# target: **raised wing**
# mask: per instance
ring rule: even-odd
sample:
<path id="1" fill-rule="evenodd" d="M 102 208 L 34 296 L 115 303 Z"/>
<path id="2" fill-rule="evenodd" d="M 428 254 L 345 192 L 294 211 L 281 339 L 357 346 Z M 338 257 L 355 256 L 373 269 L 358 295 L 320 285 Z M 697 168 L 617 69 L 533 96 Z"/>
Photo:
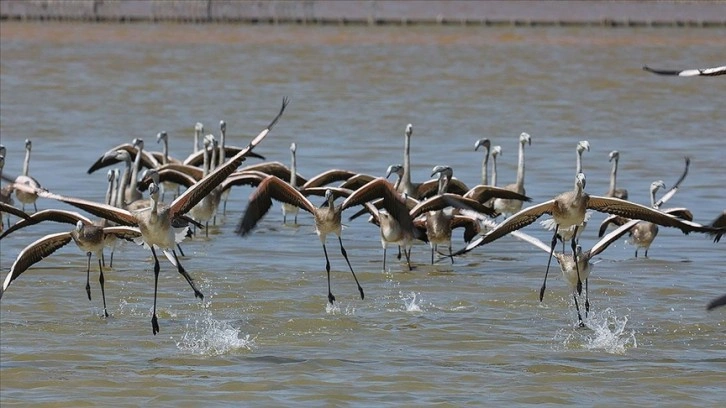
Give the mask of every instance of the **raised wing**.
<path id="1" fill-rule="evenodd" d="M 169 207 L 170 215 L 173 218 L 177 215 L 185 214 L 206 196 L 240 166 L 246 155 L 264 139 L 280 118 L 289 102 L 287 98 L 283 98 L 282 106 L 278 114 L 266 128 L 252 140 L 248 146 L 220 166 L 187 190 L 174 200 Z"/>
<path id="2" fill-rule="evenodd" d="M 708 233 L 714 231 L 714 228 L 687 221 L 643 205 L 611 197 L 595 196 L 589 196 L 588 208 L 633 219 L 637 219 L 651 222 L 662 226 L 678 228 L 684 233 L 697 232 Z"/>
<path id="3" fill-rule="evenodd" d="M 256 190 L 251 194 L 247 208 L 236 229 L 236 233 L 242 236 L 247 235 L 256 225 L 259 220 L 268 212 L 272 205 L 272 199 L 294 205 L 315 215 L 316 210 L 315 206 L 301 193 L 286 182 L 274 176 L 266 176 L 259 184 Z"/>
<path id="4" fill-rule="evenodd" d="M 710 225 L 711 227 L 716 228 L 721 230 L 717 232 L 709 233 L 714 238 L 714 242 L 719 242 L 723 234 L 726 233 L 726 209 L 721 214 L 721 215 L 715 218 Z"/>
<path id="5" fill-rule="evenodd" d="M 8 204 L 0 202 L 0 212 L 3 212 L 11 214 L 16 216 L 20 218 L 26 219 L 30 217 L 30 215 L 29 215 L 20 209 Z"/>
<path id="6" fill-rule="evenodd" d="M 726 74 L 726 66 L 722 66 L 710 68 L 700 69 L 673 70 L 655 69 L 651 68 L 647 66 L 643 66 L 643 70 L 656 74 L 660 75 L 675 76 L 687 77 L 698 76 L 717 76 Z"/>
<path id="7" fill-rule="evenodd" d="M 382 205 L 395 220 L 400 224 L 401 228 L 407 231 L 413 231 L 413 220 L 404 200 L 400 195 L 386 179 L 381 177 L 371 181 L 350 194 L 346 200 L 341 205 L 341 211 L 353 206 L 371 202 L 376 199 L 382 199 Z"/>
<path id="8" fill-rule="evenodd" d="M 534 222 L 541 216 L 545 214 L 550 214 L 555 203 L 554 199 L 532 206 L 528 207 L 509 217 L 496 228 L 469 243 L 464 249 L 458 251 L 455 255 L 463 254 L 473 249 L 478 246 L 487 244 L 512 232 L 520 229 Z"/>
<path id="9" fill-rule="evenodd" d="M 475 200 L 463 197 L 459 195 L 450 193 L 437 195 L 420 202 L 412 209 L 410 210 L 411 216 L 415 218 L 428 211 L 432 211 L 441 210 L 447 207 L 452 207 L 460 209 L 469 210 L 492 216 L 496 215 L 496 212 L 491 208 L 483 205 L 479 202 Z"/>
<path id="10" fill-rule="evenodd" d="M 640 220 L 629 220 L 600 239 L 588 252 L 587 256 L 592 257 L 596 256 L 603 251 L 613 242 L 631 230 L 634 226 L 640 222 Z"/>
<path id="11" fill-rule="evenodd" d="M 269 175 L 258 171 L 236 171 L 224 180 L 220 185 L 222 191 L 228 190 L 230 188 L 234 186 L 248 185 L 253 186 L 257 186 Z"/>
<path id="12" fill-rule="evenodd" d="M 724 295 L 718 298 L 711 300 L 707 306 L 707 310 L 711 310 L 716 308 L 722 306 L 726 305 L 726 295 Z"/>
<path id="13" fill-rule="evenodd" d="M 72 240 L 70 232 L 65 232 L 47 235 L 32 243 L 22 250 L 13 264 L 0 290 L 0 299 L 7 289 L 11 282 L 16 279 L 31 266 L 67 244 Z"/>
<path id="14" fill-rule="evenodd" d="M 464 197 L 473 199 L 482 203 L 486 202 L 493 198 L 514 199 L 528 202 L 532 200 L 529 197 L 507 189 L 488 185 L 477 185 L 465 193 Z"/>
<path id="15" fill-rule="evenodd" d="M 551 249 L 549 245 L 546 244 L 539 239 L 531 235 L 525 233 L 521 231 L 513 231 L 509 234 L 518 239 L 529 243 L 550 254 Z"/>
<path id="16" fill-rule="evenodd" d="M 179 170 L 168 167 L 158 170 L 154 170 L 158 176 L 158 182 L 162 182 L 169 181 L 189 188 L 197 182 L 197 179 L 186 172 L 179 171 Z M 153 180 L 152 174 L 147 173 L 137 184 L 137 189 L 140 191 L 146 191 Z M 179 166 L 178 164 L 173 166 Z"/>
<path id="17" fill-rule="evenodd" d="M 195 166 L 199 166 L 203 164 L 203 156 L 204 152 L 205 151 L 201 150 L 192 154 L 184 160 L 182 164 L 186 165 Z M 232 146 L 224 146 L 225 154 L 225 158 L 230 158 L 235 156 L 245 149 L 243 148 Z M 264 160 L 265 157 L 254 152 L 250 152 L 244 157 L 252 157 Z"/>
<path id="18" fill-rule="evenodd" d="M 115 147 L 109 150 L 96 161 L 91 166 L 87 171 L 88 174 L 91 174 L 97 170 L 110 166 L 113 166 L 121 161 L 107 154 L 119 150 L 124 150 L 128 152 L 132 161 L 135 161 L 137 150 L 138 149 L 131 144 L 127 143 Z M 140 163 L 142 168 L 155 168 L 160 166 L 160 164 L 152 154 L 142 150 L 142 153 Z"/>
<path id="19" fill-rule="evenodd" d="M 49 209 L 45 210 L 42 210 L 33 214 L 27 218 L 19 221 L 5 231 L 0 236 L 0 240 L 11 233 L 28 226 L 37 224 L 44 221 L 52 221 L 71 224 L 76 224 L 79 220 L 88 225 L 92 225 L 92 221 L 88 218 L 76 212 L 56 209 Z"/>
<path id="20" fill-rule="evenodd" d="M 258 171 L 269 175 L 273 175 L 285 181 L 289 181 L 291 177 L 291 172 L 289 168 L 280 162 L 274 161 L 276 162 L 266 162 L 247 166 L 243 168 L 239 169 L 239 171 Z M 307 180 L 297 172 L 296 175 L 296 187 L 302 187 Z"/>
<path id="21" fill-rule="evenodd" d="M 663 195 L 655 204 L 655 208 L 659 208 L 669 200 L 677 192 L 680 185 L 684 180 L 688 173 L 689 168 L 690 164 L 690 158 L 686 156 L 685 161 L 685 168 L 683 173 L 674 185 L 665 193 Z"/>
<path id="22" fill-rule="evenodd" d="M 359 173 L 348 170 L 338 169 L 332 169 L 321 173 L 309 179 L 303 186 L 303 188 L 323 187 L 331 183 L 342 181 L 346 181 L 351 178 L 359 174 Z"/>
<path id="23" fill-rule="evenodd" d="M 40 192 L 38 196 L 45 198 L 49 198 L 64 202 L 88 212 L 94 215 L 122 225 L 133 226 L 137 226 L 137 221 L 133 214 L 129 211 L 112 206 L 87 200 L 63 196 L 54 193 L 46 192 Z"/>
<path id="24" fill-rule="evenodd" d="M 107 227 L 103 228 L 104 234 L 109 235 L 114 235 L 119 238 L 124 239 L 128 241 L 134 241 L 134 239 L 140 237 L 141 233 L 139 229 L 135 227 L 121 226 L 115 226 L 111 227 Z"/>

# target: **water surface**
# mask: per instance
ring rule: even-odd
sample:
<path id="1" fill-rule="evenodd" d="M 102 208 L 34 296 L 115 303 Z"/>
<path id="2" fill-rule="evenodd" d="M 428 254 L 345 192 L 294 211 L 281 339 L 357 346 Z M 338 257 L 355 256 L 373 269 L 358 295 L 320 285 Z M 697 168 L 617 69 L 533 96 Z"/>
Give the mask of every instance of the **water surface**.
<path id="1" fill-rule="evenodd" d="M 183 262 L 207 297 L 199 302 L 171 265 L 162 258 L 159 298 L 160 335 L 152 336 L 149 322 L 153 290 L 151 254 L 129 243 L 119 249 L 105 279 L 110 318 L 103 319 L 97 270 L 92 259 L 92 302 L 84 294 L 86 258 L 72 243 L 39 263 L 13 283 L 0 303 L 0 401 L 3 406 L 158 405 L 301 405 L 314 406 L 538 404 L 717 405 L 723 399 L 726 352 L 724 309 L 706 313 L 705 303 L 726 291 L 723 249 L 706 238 L 662 228 L 648 259 L 633 257 L 634 249 L 623 238 L 602 254 L 589 283 L 592 308 L 587 330 L 575 328 L 577 318 L 568 289 L 555 269 L 542 304 L 537 299 L 548 254 L 508 236 L 451 262 L 429 265 L 429 248 L 421 244 L 413 249 L 414 271 L 408 272 L 389 250 L 388 270 L 382 271 L 379 232 L 363 219 L 350 222 L 342 239 L 367 297 L 361 301 L 335 240 L 329 240 L 335 308 L 326 305 L 324 258 L 309 215 L 300 214 L 298 227 L 284 226 L 277 203 L 249 238 L 239 238 L 233 232 L 251 190 L 236 187 L 209 237 L 185 241 Z M 4 174 L 15 175 L 21 171 L 25 138 L 33 140 L 31 175 L 54 192 L 101 201 L 105 190 L 106 171 L 86 175 L 86 169 L 107 149 L 140 136 L 153 151 L 156 132 L 169 131 L 172 156 L 184 157 L 191 152 L 194 123 L 203 121 L 206 131 L 218 134 L 218 121 L 226 120 L 230 144 L 243 146 L 273 118 L 284 95 L 293 100 L 281 121 L 257 150 L 269 159 L 289 163 L 289 143 L 297 142 L 299 172 L 308 177 L 334 167 L 382 176 L 389 164 L 401 162 L 405 124 L 414 124 L 412 159 L 414 181 L 424 181 L 436 164 L 452 165 L 457 178 L 472 186 L 480 181 L 481 153 L 473 151 L 474 141 L 484 136 L 504 149 L 498 166 L 500 185 L 515 180 L 518 135 L 525 130 L 533 136 L 526 152 L 526 190 L 537 203 L 573 186 L 576 141 L 588 139 L 593 149 L 583 157 L 588 192 L 600 195 L 607 190 L 610 150 L 621 150 L 619 185 L 628 189 L 632 200 L 647 204 L 649 183 L 662 178 L 669 187 L 681 173 L 685 154 L 692 157 L 691 171 L 680 192 L 667 204 L 690 207 L 698 222 L 708 222 L 724 208 L 723 99 L 726 89 L 723 78 L 665 78 L 640 71 L 643 64 L 671 68 L 722 66 L 724 29 L 679 28 L 371 27 L 43 24 L 2 22 L 0 42 L 0 134 L 8 152 Z M 22 248 L 46 234 L 69 230 L 71 226 L 47 223 L 21 230 L 0 242 L 0 267 L 5 274 Z M 601 214 L 596 214 L 581 239 L 585 249 L 594 245 Z M 550 235 L 535 223 L 525 230 L 547 242 Z M 42 199 L 39 209 L 69 207 Z M 464 246 L 461 234 L 455 234 L 454 249 Z"/>

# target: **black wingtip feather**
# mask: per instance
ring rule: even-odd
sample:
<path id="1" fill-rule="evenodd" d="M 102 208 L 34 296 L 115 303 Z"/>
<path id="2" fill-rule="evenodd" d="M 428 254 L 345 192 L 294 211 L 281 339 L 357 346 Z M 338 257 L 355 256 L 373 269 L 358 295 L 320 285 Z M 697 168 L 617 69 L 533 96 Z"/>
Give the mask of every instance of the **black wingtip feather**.
<path id="1" fill-rule="evenodd" d="M 721 296 L 721 297 L 714 299 L 710 302 L 708 304 L 706 308 L 709 311 L 721 306 L 726 305 L 726 295 Z"/>

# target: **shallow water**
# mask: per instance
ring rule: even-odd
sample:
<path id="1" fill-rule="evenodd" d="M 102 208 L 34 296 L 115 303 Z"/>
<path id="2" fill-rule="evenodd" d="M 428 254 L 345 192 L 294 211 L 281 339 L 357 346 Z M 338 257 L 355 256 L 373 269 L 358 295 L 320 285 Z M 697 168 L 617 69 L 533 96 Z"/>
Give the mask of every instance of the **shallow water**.
<path id="1" fill-rule="evenodd" d="M 633 248 L 622 238 L 601 255 L 589 282 L 591 310 L 586 329 L 575 328 L 577 318 L 568 288 L 555 268 L 542 304 L 537 299 L 548 254 L 508 236 L 455 260 L 429 265 L 429 248 L 421 244 L 413 249 L 414 271 L 408 272 L 389 250 L 387 270 L 382 272 L 379 232 L 363 220 L 350 222 L 342 238 L 366 296 L 362 301 L 334 239 L 328 242 L 335 307 L 326 304 L 324 258 L 309 215 L 301 213 L 298 226 L 284 226 L 277 203 L 251 236 L 243 239 L 233 233 L 251 189 L 236 187 L 210 236 L 185 242 L 183 262 L 206 297 L 200 302 L 164 258 L 159 285 L 160 334 L 153 337 L 149 323 L 153 289 L 151 254 L 129 243 L 118 249 L 105 283 L 111 318 L 103 319 L 96 263 L 92 260 L 92 302 L 84 292 L 86 257 L 73 245 L 62 248 L 14 281 L 0 303 L 0 402 L 3 406 L 166 405 L 429 405 L 536 404 L 718 405 L 722 399 L 726 350 L 724 310 L 705 312 L 705 303 L 726 291 L 723 248 L 704 237 L 662 228 L 646 259 L 633 257 Z M 203 121 L 207 132 L 218 133 L 218 120 L 227 120 L 229 144 L 243 145 L 272 119 L 284 95 L 293 101 L 271 134 L 256 151 L 269 159 L 289 163 L 289 143 L 297 142 L 299 172 L 308 177 L 333 167 L 382 176 L 389 164 L 401 162 L 404 127 L 413 123 L 412 161 L 414 181 L 427 179 L 434 164 L 453 165 L 456 177 L 472 186 L 480 181 L 481 153 L 472 151 L 475 139 L 487 137 L 504 148 L 499 160 L 500 185 L 515 180 L 518 135 L 524 130 L 533 136 L 526 150 L 526 190 L 536 203 L 573 186 L 576 141 L 588 139 L 593 149 L 583 157 L 589 193 L 601 194 L 607 191 L 611 149 L 621 150 L 618 185 L 628 189 L 632 200 L 647 204 L 649 183 L 662 178 L 669 187 L 681 173 L 685 154 L 693 160 L 688 178 L 668 206 L 688 206 L 698 222 L 708 222 L 724 208 L 721 186 L 726 168 L 722 146 L 726 120 L 721 109 L 726 88 L 724 78 L 666 78 L 640 71 L 643 64 L 667 68 L 722 65 L 724 29 L 640 29 L 483 27 L 305 27 L 300 26 L 31 24 L 2 22 L 0 41 L 0 134 L 8 152 L 4 174 L 16 176 L 22 170 L 23 140 L 33 139 L 30 173 L 53 192 L 101 201 L 105 190 L 105 170 L 87 176 L 86 169 L 108 148 L 141 136 L 152 151 L 157 131 L 169 131 L 171 155 L 184 158 L 191 150 L 194 122 Z M 70 226 L 48 223 L 23 229 L 0 242 L 0 267 L 5 274 L 22 248 L 45 234 L 70 230 Z M 602 214 L 595 214 L 581 241 L 586 249 L 594 244 Z M 549 234 L 536 223 L 524 230 L 548 242 Z M 40 200 L 38 208 L 69 208 L 59 203 Z M 460 234 L 455 234 L 454 250 L 464 245 Z"/>

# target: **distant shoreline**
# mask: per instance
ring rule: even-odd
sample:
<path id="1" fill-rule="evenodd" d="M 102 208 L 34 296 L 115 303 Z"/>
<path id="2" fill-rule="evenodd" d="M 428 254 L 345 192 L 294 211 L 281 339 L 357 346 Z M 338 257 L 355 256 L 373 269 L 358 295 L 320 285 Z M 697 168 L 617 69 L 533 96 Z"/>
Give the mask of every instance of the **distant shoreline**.
<path id="1" fill-rule="evenodd" d="M 251 1 L 227 0 L 110 0 L 1 0 L 0 5 L 0 21 L 36 21 L 103 22 L 122 23 L 149 22 L 330 25 L 402 25 L 543 26 L 664 27 L 726 27 L 726 1 L 694 1 L 582 0 L 493 0 L 489 1 L 437 0 L 426 1 L 420 0 L 399 1 L 393 0 L 273 0 Z"/>

